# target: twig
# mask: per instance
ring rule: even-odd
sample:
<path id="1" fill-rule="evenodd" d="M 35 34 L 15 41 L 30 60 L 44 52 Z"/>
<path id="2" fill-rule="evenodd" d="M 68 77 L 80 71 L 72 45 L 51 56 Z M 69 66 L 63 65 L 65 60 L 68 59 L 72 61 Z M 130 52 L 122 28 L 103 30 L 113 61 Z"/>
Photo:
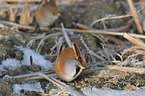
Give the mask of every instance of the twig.
<path id="1" fill-rule="evenodd" d="M 94 28 L 90 27 L 87 26 L 79 23 L 78 22 L 77 26 L 84 29 L 89 30 L 96 30 Z M 104 40 L 101 39 L 103 38 L 99 38 L 102 36 L 98 35 L 97 35 L 93 33 L 91 34 L 96 37 L 102 41 L 104 44 Z"/>
<path id="2" fill-rule="evenodd" d="M 140 33 L 143 33 L 142 27 L 139 19 L 135 8 L 132 0 L 127 0 L 131 11 L 135 22 L 138 30 Z"/>
<path id="3" fill-rule="evenodd" d="M 73 29 L 68 29 L 68 28 L 64 30 L 73 32 L 86 33 L 92 33 L 101 34 L 114 35 L 123 36 L 124 33 L 128 33 L 126 32 L 121 32 L 123 33 L 117 32 L 110 32 L 102 30 L 87 30 Z M 145 36 L 143 35 L 133 34 L 129 33 L 130 36 L 138 38 L 142 38 L 145 39 Z M 54 28 L 54 30 L 62 31 L 61 30 L 63 29 L 59 28 Z"/>
<path id="4" fill-rule="evenodd" d="M 66 31 L 65 30 L 63 23 L 61 23 L 62 31 L 65 39 L 67 43 L 70 48 L 72 47 L 71 42 L 68 36 Z"/>
<path id="5" fill-rule="evenodd" d="M 120 75 L 116 75 L 104 76 L 99 76 L 97 77 L 101 78 L 99 77 L 104 78 L 117 77 L 124 77 L 130 75 L 128 74 L 118 74 Z"/>
<path id="6" fill-rule="evenodd" d="M 60 50 L 62 45 L 63 40 L 63 36 L 62 36 L 58 39 L 59 41 L 58 40 L 56 47 L 57 45 L 57 55 L 58 53 L 57 58 L 57 60 L 59 56 L 59 52 L 62 50 Z"/>
<path id="7" fill-rule="evenodd" d="M 35 28 L 35 26 L 28 26 L 19 24 L 12 22 L 8 21 L 0 20 L 0 23 L 12 26 L 20 27 L 18 28 L 23 29 L 27 29 L 34 30 Z M 41 30 L 49 30 L 49 28 L 44 27 L 40 27 Z"/>
<path id="8" fill-rule="evenodd" d="M 73 94 L 75 94 L 77 96 L 86 96 L 80 92 L 79 92 L 73 88 L 58 80 L 52 77 L 49 77 L 42 73 L 38 73 L 38 75 L 39 75 L 50 81 L 54 84 L 55 84 L 60 87 L 64 89 L 65 89 Z"/>
<path id="9" fill-rule="evenodd" d="M 4 0 L 7 2 L 27 2 L 25 1 L 30 2 L 37 2 L 42 0 Z M 1 1 L 3 0 L 0 0 Z"/>
<path id="10" fill-rule="evenodd" d="M 78 23 L 75 25 L 77 26 L 84 29 L 89 30 L 94 30 L 94 28 L 88 26 Z"/>
<path id="11" fill-rule="evenodd" d="M 38 45 L 36 51 L 37 52 L 39 52 L 39 49 L 42 44 L 44 41 L 45 40 L 53 36 L 61 35 L 63 33 L 58 32 L 57 33 L 53 33 L 46 36 L 42 39 L 41 40 Z"/>
<path id="12" fill-rule="evenodd" d="M 124 67 L 114 66 L 116 65 L 112 66 L 108 66 L 109 69 L 113 70 L 122 71 L 129 72 L 133 72 L 141 74 L 145 73 L 145 68 L 138 68 Z"/>
<path id="13" fill-rule="evenodd" d="M 22 78 L 26 78 L 26 80 L 30 80 L 41 79 L 45 79 L 42 77 L 38 76 L 38 73 L 42 72 L 46 74 L 47 76 L 52 77 L 52 76 L 56 77 L 56 73 L 55 75 L 54 71 L 50 72 L 46 71 L 47 72 L 41 71 L 39 72 L 29 73 L 27 74 L 15 76 L 8 76 L 8 78 L 16 78 L 14 79 L 19 78 L 19 79 Z M 104 69 L 107 67 L 103 67 L 103 68 L 89 69 L 83 71 L 83 73 L 86 73 L 95 71 Z M 88 64 L 88 66 L 89 66 L 89 65 Z M 28 77 L 28 78 L 27 79 L 27 77 Z"/>
<path id="14" fill-rule="evenodd" d="M 4 0 L 7 2 L 16 3 L 20 3 L 18 2 L 22 3 L 27 1 L 28 2 L 41 2 L 43 0 Z M 68 4 L 71 5 L 76 3 L 74 2 L 75 3 L 71 2 L 74 0 L 56 0 L 58 6 L 59 5 L 63 5 L 61 4 L 65 5 L 63 4 L 68 5 Z M 78 2 L 82 2 L 84 0 L 78 0 L 80 1 L 76 1 Z M 0 0 L 1 3 L 2 0 Z M 87 4 L 88 6 L 88 3 Z"/>
<path id="15" fill-rule="evenodd" d="M 129 47 L 127 46 L 120 45 L 122 46 L 118 45 L 111 44 L 107 44 L 106 43 L 107 47 L 112 48 L 118 48 L 125 49 Z"/>
<path id="16" fill-rule="evenodd" d="M 60 87 L 64 87 L 66 86 L 62 83 L 61 85 L 57 83 L 50 77 L 49 77 L 46 75 L 42 73 L 38 73 L 38 75 L 48 80 L 49 81 L 50 81 L 54 84 L 55 84 Z"/>
<path id="17" fill-rule="evenodd" d="M 111 41 L 116 43 L 117 44 L 124 46 L 126 45 L 125 42 L 112 36 L 104 36 L 104 37 L 109 39 Z"/>
<path id="18" fill-rule="evenodd" d="M 34 38 L 28 42 L 27 46 L 31 46 L 33 42 L 44 37 L 46 34 L 47 33 L 42 33 L 44 34 L 37 35 L 36 37 L 32 37 Z"/>
<path id="19" fill-rule="evenodd" d="M 95 53 L 91 50 L 89 48 L 86 44 L 83 39 L 82 40 L 81 38 L 82 42 L 86 48 L 89 54 L 90 54 L 96 57 L 101 60 L 106 61 L 105 59 L 104 59 L 100 56 Z"/>
<path id="20" fill-rule="evenodd" d="M 31 77 L 29 78 L 34 77 L 39 75 L 37 74 L 41 72 L 33 72 L 35 73 L 30 73 L 22 75 L 14 76 L 8 76 L 8 78 L 20 78 L 18 79 L 22 78 Z M 51 72 L 45 72 L 44 73 L 49 75 L 47 76 L 56 76 L 56 74 L 48 74 L 49 73 L 53 73 Z M 54 73 L 54 71 L 52 72 Z"/>
<path id="21" fill-rule="evenodd" d="M 125 38 L 137 46 L 139 46 L 143 49 L 145 49 L 145 43 L 142 41 L 138 39 L 136 39 L 132 37 L 126 33 L 124 33 L 123 37 Z"/>
<path id="22" fill-rule="evenodd" d="M 91 28 L 94 24 L 99 22 L 102 21 L 113 19 L 119 19 L 129 17 L 134 15 L 132 14 L 128 13 L 130 14 L 118 16 L 114 16 L 110 15 L 106 17 L 93 21 L 90 25 Z M 144 9 L 144 7 L 142 8 L 135 13 L 139 12 L 138 13 L 142 10 Z M 123 28 L 123 27 L 122 26 L 122 28 Z"/>
<path id="23" fill-rule="evenodd" d="M 106 20 L 111 19 L 118 19 L 125 18 L 133 15 L 129 14 L 126 14 L 128 15 L 116 16 L 108 16 L 94 21 L 90 24 L 90 27 L 94 25 L 95 23 Z"/>
<path id="24" fill-rule="evenodd" d="M 106 54 L 105 58 L 106 56 L 106 60 L 107 58 L 109 62 L 111 61 L 109 53 L 112 55 L 112 53 L 111 52 L 107 52 L 109 51 L 105 48 L 105 44 L 102 44 L 102 47 L 105 53 L 104 56 Z"/>
<path id="25" fill-rule="evenodd" d="M 105 31 L 124 31 L 128 29 L 132 24 L 133 23 L 133 19 L 129 19 L 131 20 L 128 20 L 127 25 L 116 28 L 108 29 L 103 30 Z M 94 28 L 90 27 L 87 26 L 82 24 L 78 23 L 77 26 L 84 29 L 91 30 L 96 30 Z"/>
<path id="26" fill-rule="evenodd" d="M 108 36 L 103 36 L 110 39 L 109 40 L 117 43 L 118 45 L 118 43 L 122 45 L 127 45 L 122 41 L 121 40 L 114 38 L 116 37 Z M 95 28 L 89 27 L 88 26 L 78 23 L 77 22 L 77 26 L 81 28 L 89 30 L 93 30 Z M 91 34 L 94 36 L 98 38 L 104 43 L 102 39 L 97 35 L 95 34 Z M 126 25 L 127 27 L 131 25 L 129 24 L 134 20 L 132 19 L 127 22 L 130 23 Z M 124 29 L 124 28 L 123 27 L 123 29 Z"/>
<path id="27" fill-rule="evenodd" d="M 101 68 L 91 69 L 84 70 L 83 73 L 94 72 L 105 69 L 107 68 L 105 67 Z M 45 79 L 43 77 L 37 76 L 33 76 L 32 78 L 32 76 L 26 79 L 27 80 L 32 80 L 41 79 Z M 56 78 L 56 74 L 48 74 L 46 75 L 50 77 L 55 76 Z M 19 75 L 20 78 L 25 78 L 22 76 L 20 77 Z M 25 77 L 27 77 L 26 75 Z M 89 65 L 88 64 L 88 66 L 89 66 Z M 17 77 L 18 79 L 18 76 Z M 12 77 L 11 76 L 11 78 L 12 78 Z"/>
<path id="28" fill-rule="evenodd" d="M 30 77 L 25 79 L 26 80 L 37 80 L 44 79 L 44 77 L 40 76 L 39 77 L 37 73 L 37 76 Z M 56 76 L 56 74 L 47 74 L 47 76 L 52 77 L 52 76 Z"/>

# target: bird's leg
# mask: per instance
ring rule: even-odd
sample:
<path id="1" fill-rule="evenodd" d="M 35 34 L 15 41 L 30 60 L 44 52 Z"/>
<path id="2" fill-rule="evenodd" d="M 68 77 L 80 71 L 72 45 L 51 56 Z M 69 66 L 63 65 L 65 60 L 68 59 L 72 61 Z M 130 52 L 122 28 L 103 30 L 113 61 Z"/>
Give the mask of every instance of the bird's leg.
<path id="1" fill-rule="evenodd" d="M 33 31 L 37 32 L 41 32 L 39 24 L 36 22 L 35 25 L 35 30 Z"/>

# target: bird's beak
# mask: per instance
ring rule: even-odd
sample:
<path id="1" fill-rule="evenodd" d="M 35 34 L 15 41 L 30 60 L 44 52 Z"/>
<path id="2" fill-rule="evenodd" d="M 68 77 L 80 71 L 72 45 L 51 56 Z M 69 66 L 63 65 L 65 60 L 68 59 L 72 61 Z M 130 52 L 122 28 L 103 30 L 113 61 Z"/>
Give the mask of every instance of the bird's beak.
<path id="1" fill-rule="evenodd" d="M 57 16 L 61 16 L 61 14 L 59 13 L 57 13 Z"/>
<path id="2" fill-rule="evenodd" d="M 81 69 L 85 69 L 86 68 L 82 66 Z"/>

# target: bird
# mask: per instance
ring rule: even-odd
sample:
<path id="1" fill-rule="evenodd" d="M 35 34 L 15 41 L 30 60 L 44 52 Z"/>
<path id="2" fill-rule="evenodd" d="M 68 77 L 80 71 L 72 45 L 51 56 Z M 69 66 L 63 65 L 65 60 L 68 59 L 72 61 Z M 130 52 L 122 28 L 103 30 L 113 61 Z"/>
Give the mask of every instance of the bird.
<path id="1" fill-rule="evenodd" d="M 55 72 L 58 76 L 61 79 L 67 82 L 70 82 L 76 79 L 83 71 L 86 67 L 87 65 L 84 54 L 81 54 L 81 53 L 79 48 L 82 42 L 80 39 L 77 43 L 72 44 L 72 48 L 67 47 L 66 49 L 64 46 L 60 48 L 59 55 L 58 54 L 58 59 L 55 61 L 54 66 Z"/>
<path id="2" fill-rule="evenodd" d="M 52 25 L 58 18 L 61 14 L 59 13 L 57 8 L 55 0 L 51 0 L 47 1 L 48 0 L 42 0 L 42 1 L 35 12 L 35 18 L 38 25 L 38 26 L 43 27 L 47 27 Z"/>

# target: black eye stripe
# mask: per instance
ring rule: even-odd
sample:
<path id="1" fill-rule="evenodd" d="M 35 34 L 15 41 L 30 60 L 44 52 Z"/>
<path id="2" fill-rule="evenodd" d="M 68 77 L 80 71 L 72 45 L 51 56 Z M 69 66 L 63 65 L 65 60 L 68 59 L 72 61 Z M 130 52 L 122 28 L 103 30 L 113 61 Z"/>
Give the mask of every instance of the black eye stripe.
<path id="1" fill-rule="evenodd" d="M 76 66 L 76 72 L 74 76 L 72 77 L 75 77 L 79 72 L 81 68 L 78 66 Z"/>

